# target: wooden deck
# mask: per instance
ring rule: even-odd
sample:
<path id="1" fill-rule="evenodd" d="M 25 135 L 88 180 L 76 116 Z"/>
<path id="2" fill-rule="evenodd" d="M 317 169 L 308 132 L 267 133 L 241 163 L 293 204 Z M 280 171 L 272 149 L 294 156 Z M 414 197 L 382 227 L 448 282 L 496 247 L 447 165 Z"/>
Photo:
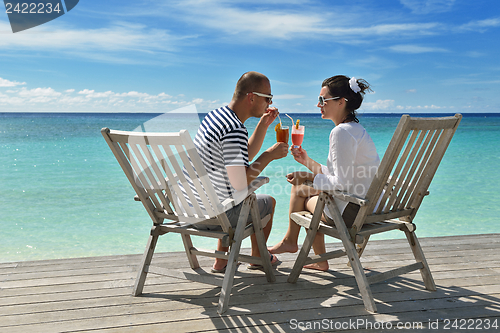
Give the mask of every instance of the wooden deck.
<path id="1" fill-rule="evenodd" d="M 279 255 L 283 263 L 277 268 L 277 282 L 268 284 L 263 273 L 248 270 L 242 265 L 238 270 L 228 312 L 222 317 L 216 313 L 219 289 L 208 285 L 151 275 L 146 283 L 145 294 L 140 297 L 132 297 L 131 292 L 140 255 L 130 255 L 11 263 L 0 263 L 0 332 L 127 332 L 292 332 L 307 331 L 344 331 L 355 328 L 357 332 L 378 332 L 393 331 L 399 326 L 413 327 L 415 332 L 458 332 L 485 331 L 500 332 L 500 239 L 499 234 L 420 238 L 438 288 L 437 292 L 425 291 L 418 271 L 371 286 L 379 312 L 375 314 L 366 312 L 351 271 L 346 265 L 345 258 L 330 261 L 330 271 L 323 273 L 304 270 L 296 285 L 285 282 L 296 255 Z M 375 271 L 382 271 L 393 266 L 395 262 L 412 257 L 405 240 L 371 241 L 362 258 L 365 268 Z M 152 262 L 163 263 L 165 267 L 189 267 L 183 252 L 157 254 Z M 208 269 L 213 261 L 208 258 L 202 262 Z M 494 325 L 496 320 L 497 329 L 486 330 L 487 324 Z M 340 247 L 338 242 L 328 247 Z"/>

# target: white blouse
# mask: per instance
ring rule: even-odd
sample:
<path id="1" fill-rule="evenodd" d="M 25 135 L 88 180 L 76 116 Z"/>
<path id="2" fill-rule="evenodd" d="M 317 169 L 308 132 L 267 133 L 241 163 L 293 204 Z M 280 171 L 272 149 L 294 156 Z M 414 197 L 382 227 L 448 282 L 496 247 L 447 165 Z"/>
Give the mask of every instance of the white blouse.
<path id="1" fill-rule="evenodd" d="M 327 160 L 327 165 L 321 165 L 321 174 L 317 174 L 314 179 L 314 187 L 321 190 L 340 190 L 364 198 L 380 164 L 380 160 L 373 141 L 362 125 L 354 122 L 340 124 L 332 129 L 329 140 L 329 152 Z M 336 203 L 342 215 L 348 202 L 335 198 Z M 325 206 L 325 213 L 332 219 L 332 215 Z"/>

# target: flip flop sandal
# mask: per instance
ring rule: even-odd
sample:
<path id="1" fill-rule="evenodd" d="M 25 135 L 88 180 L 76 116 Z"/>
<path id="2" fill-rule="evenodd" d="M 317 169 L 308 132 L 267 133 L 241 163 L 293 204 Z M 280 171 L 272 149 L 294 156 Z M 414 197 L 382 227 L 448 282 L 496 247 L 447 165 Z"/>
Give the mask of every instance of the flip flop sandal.
<path id="1" fill-rule="evenodd" d="M 270 255 L 271 266 L 275 267 L 276 266 L 280 264 L 281 262 L 275 255 L 271 254 Z M 255 265 L 249 264 L 247 267 L 247 269 L 254 270 L 258 270 L 263 269 L 262 265 Z"/>
<path id="2" fill-rule="evenodd" d="M 211 270 L 211 273 L 225 273 L 227 266 L 227 265 L 221 269 L 216 269 L 212 268 Z M 237 265 L 238 266 L 242 263 L 238 262 Z"/>

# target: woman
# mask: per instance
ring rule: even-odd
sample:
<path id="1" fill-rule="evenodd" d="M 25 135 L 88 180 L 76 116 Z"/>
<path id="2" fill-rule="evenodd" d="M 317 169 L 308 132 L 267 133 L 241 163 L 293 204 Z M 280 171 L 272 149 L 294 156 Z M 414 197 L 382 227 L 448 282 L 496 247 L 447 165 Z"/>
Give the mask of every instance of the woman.
<path id="1" fill-rule="evenodd" d="M 375 146 L 371 138 L 356 117 L 356 110 L 361 106 L 365 92 L 371 90 L 366 81 L 339 75 L 324 80 L 321 88 L 318 105 L 321 110 L 322 118 L 333 121 L 335 125 L 330 134 L 327 165 L 322 165 L 310 158 L 302 147 L 290 149 L 296 161 L 307 167 L 313 173 L 301 172 L 295 172 L 287 175 L 287 179 L 292 185 L 289 213 L 306 210 L 313 213 L 321 190 L 331 190 L 336 189 L 364 197 L 374 177 L 380 162 Z M 287 252 L 294 253 L 299 249 L 297 244 L 300 227 L 290 219 L 288 230 L 282 241 L 269 249 L 270 253 L 275 254 Z M 358 205 L 335 198 L 336 203 L 348 228 L 352 225 L 359 209 Z M 318 233 L 313 244 L 315 254 L 325 253 L 324 234 Z M 328 270 L 328 262 L 324 261 L 304 266 L 304 267 L 324 271 Z M 326 222 L 325 213 L 331 220 L 332 214 L 325 208 L 322 220 Z M 306 180 L 313 181 L 314 188 L 303 184 Z"/>

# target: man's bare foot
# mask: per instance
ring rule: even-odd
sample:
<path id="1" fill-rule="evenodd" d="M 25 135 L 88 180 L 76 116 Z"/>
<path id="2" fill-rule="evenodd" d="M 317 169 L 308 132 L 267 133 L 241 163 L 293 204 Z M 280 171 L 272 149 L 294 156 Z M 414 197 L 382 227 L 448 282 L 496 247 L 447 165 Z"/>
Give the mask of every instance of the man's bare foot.
<path id="1" fill-rule="evenodd" d="M 279 254 L 287 252 L 290 253 L 294 253 L 298 251 L 298 245 L 296 244 L 289 244 L 282 241 L 283 242 L 281 242 L 277 244 L 272 247 L 268 248 L 268 251 L 272 254 Z"/>
<path id="2" fill-rule="evenodd" d="M 303 268 L 304 268 L 316 270 L 322 271 L 326 271 L 329 269 L 329 265 L 327 261 L 322 261 L 324 262 L 312 263 L 314 264 L 304 265 Z"/>

